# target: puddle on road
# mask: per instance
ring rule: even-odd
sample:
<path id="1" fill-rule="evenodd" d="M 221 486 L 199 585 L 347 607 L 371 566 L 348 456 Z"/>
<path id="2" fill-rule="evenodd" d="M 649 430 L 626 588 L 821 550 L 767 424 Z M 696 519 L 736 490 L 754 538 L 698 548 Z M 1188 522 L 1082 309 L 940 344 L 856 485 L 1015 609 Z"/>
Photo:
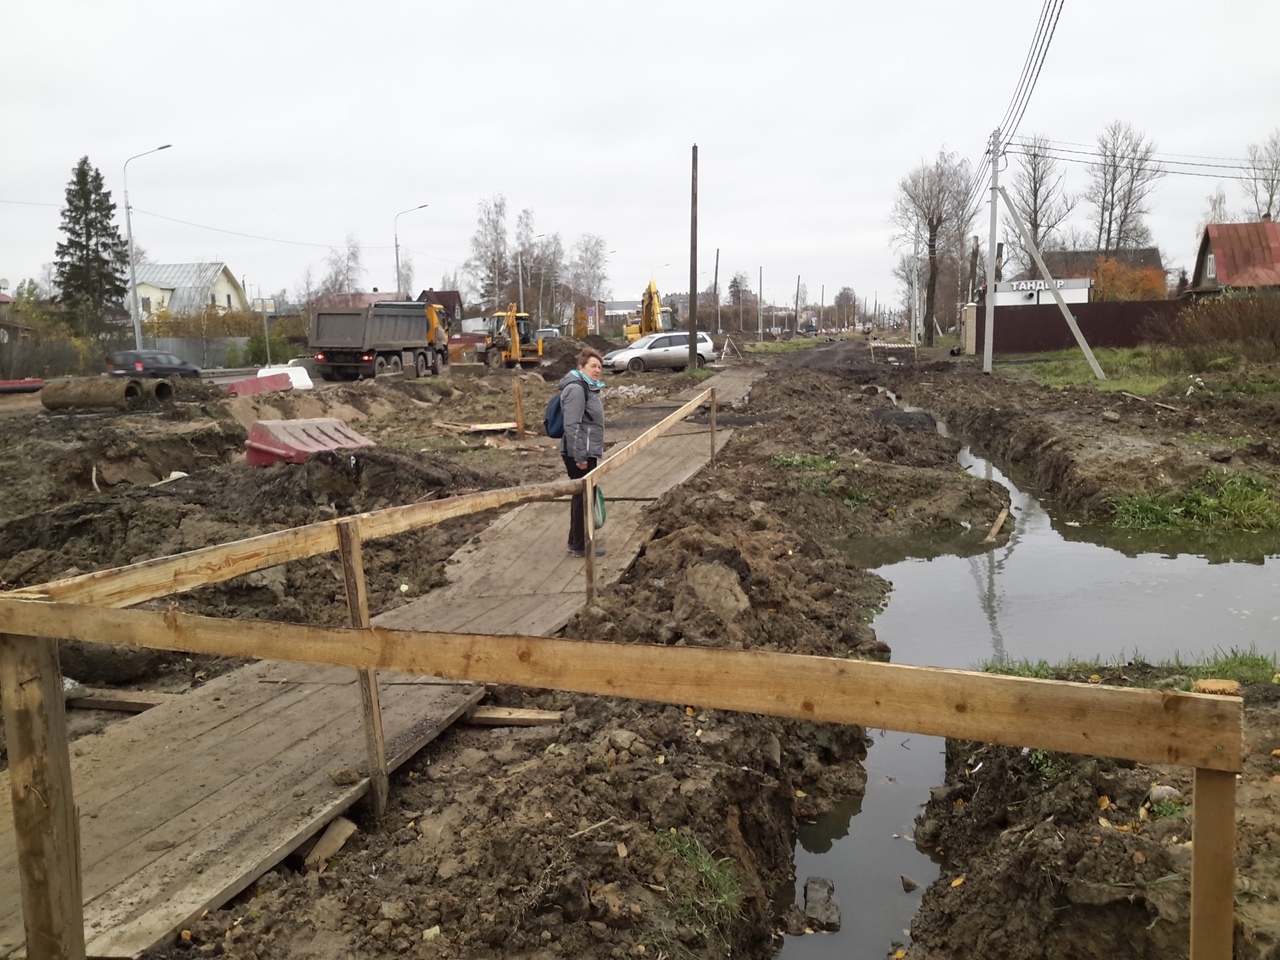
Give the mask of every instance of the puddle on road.
<path id="1" fill-rule="evenodd" d="M 1061 662 L 1074 658 L 1118 661 L 1140 657 L 1150 661 L 1191 659 L 1234 648 L 1272 654 L 1280 645 L 1280 535 L 1248 535 L 1158 543 L 1151 536 L 1056 523 L 1036 499 L 1016 488 L 1000 471 L 965 448 L 959 456 L 962 467 L 975 475 L 995 480 L 1011 490 L 1011 534 L 978 554 L 971 535 L 949 544 L 909 545 L 916 555 L 905 559 L 902 546 L 849 544 L 849 555 L 862 565 L 872 567 L 894 586 L 886 608 L 873 624 L 878 636 L 892 648 L 894 663 L 970 669 L 995 659 Z M 813 825 L 802 825 L 795 854 L 797 903 L 802 906 L 804 878 L 817 875 L 833 880 L 844 923 L 841 932 L 787 938 L 779 955 L 784 960 L 884 960 L 894 941 L 907 943 L 906 929 L 925 887 L 938 876 L 938 865 L 903 838 L 914 830 L 914 819 L 943 777 L 943 739 L 871 730 L 866 796 L 860 804 L 848 804 Z M 921 885 L 914 893 L 904 893 L 900 875 Z"/>

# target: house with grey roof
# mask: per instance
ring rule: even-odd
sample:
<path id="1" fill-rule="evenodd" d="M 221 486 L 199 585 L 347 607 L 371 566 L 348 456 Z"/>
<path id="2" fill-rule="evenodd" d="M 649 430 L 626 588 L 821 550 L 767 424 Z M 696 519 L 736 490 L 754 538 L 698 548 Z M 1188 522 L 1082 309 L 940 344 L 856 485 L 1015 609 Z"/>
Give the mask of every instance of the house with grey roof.
<path id="1" fill-rule="evenodd" d="M 144 316 L 153 316 L 164 310 L 174 316 L 193 315 L 210 308 L 220 313 L 249 310 L 249 304 L 243 288 L 223 262 L 210 263 L 162 264 L 140 264 L 135 268 L 137 294 L 140 310 Z"/>

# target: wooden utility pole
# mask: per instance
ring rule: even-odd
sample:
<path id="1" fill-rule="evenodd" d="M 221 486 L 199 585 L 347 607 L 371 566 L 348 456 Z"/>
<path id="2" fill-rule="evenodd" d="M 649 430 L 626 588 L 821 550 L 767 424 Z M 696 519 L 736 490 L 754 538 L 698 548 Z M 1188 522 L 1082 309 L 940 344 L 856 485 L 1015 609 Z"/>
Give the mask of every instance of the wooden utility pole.
<path id="1" fill-rule="evenodd" d="M 695 143 L 692 150 L 691 209 L 691 240 L 689 294 L 689 322 L 688 365 L 689 369 L 696 369 L 697 347 L 697 246 L 697 208 L 698 190 L 697 186 L 698 166 L 698 149 Z"/>

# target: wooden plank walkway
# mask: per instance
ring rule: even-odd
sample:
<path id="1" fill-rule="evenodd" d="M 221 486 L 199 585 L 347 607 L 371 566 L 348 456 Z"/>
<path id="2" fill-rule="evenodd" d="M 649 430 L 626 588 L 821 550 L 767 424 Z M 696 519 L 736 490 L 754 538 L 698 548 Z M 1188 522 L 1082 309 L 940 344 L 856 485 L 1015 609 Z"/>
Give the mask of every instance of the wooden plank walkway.
<path id="1" fill-rule="evenodd" d="M 367 778 L 339 785 L 330 774 L 339 769 L 359 771 L 366 767 L 360 695 L 354 670 L 263 661 L 219 677 L 198 689 L 72 744 L 73 789 L 79 806 L 87 949 L 90 957 L 132 957 L 179 929 L 205 909 L 224 902 L 294 850 L 369 790 Z M 480 686 L 382 673 L 379 679 L 389 759 L 397 766 L 454 722 L 484 696 Z M 0 778 L 0 898 L 0 956 L 21 955 L 24 933 L 7 771 Z"/>
<path id="2" fill-rule="evenodd" d="M 566 554 L 569 504 L 566 500 L 525 504 L 505 513 L 449 560 L 447 584 L 406 605 L 372 618 L 373 625 L 393 629 L 549 636 L 559 631 L 584 604 L 586 595 L 582 560 Z M 599 585 L 616 582 L 656 529 L 649 519 L 652 501 L 698 472 L 710 459 L 710 426 L 686 421 L 650 445 L 613 473 L 602 476 L 600 483 L 607 499 L 607 524 L 596 534 L 608 553 L 596 560 Z M 678 396 L 660 402 L 627 408 L 625 429 L 607 433 L 615 450 L 709 387 L 716 387 L 719 406 L 744 400 L 753 382 L 765 373 L 762 367 L 744 367 L 727 370 Z M 729 440 L 731 430 L 717 429 L 717 449 Z"/>
<path id="3" fill-rule="evenodd" d="M 240 669 L 72 744 L 72 783 L 79 810 L 87 950 L 89 957 L 133 957 L 173 934 L 206 909 L 224 903 L 296 849 L 369 790 L 368 779 L 338 783 L 331 773 L 364 770 L 367 761 L 356 672 L 332 667 L 262 661 Z M 373 620 L 380 626 L 449 631 L 549 635 L 560 629 L 585 600 L 582 561 L 565 553 L 568 501 L 531 503 L 504 514 L 451 560 L 449 585 Z M 601 584 L 617 580 L 652 534 L 651 501 L 700 470 L 710 455 L 709 425 L 685 422 L 601 481 L 611 504 L 602 537 L 609 553 L 597 561 Z M 475 705 L 483 695 L 482 686 L 385 673 L 378 676 L 389 765 L 395 769 Z M 12 806 L 0 800 L 0 958 L 23 955 L 24 935 Z M 733 368 L 675 398 L 626 410 L 625 426 L 610 432 L 614 450 L 711 385 L 723 406 L 744 398 L 762 368 Z M 0 798 L 10 795 L 8 771 L 0 773 Z M 730 431 L 717 431 L 717 446 L 727 441 Z"/>

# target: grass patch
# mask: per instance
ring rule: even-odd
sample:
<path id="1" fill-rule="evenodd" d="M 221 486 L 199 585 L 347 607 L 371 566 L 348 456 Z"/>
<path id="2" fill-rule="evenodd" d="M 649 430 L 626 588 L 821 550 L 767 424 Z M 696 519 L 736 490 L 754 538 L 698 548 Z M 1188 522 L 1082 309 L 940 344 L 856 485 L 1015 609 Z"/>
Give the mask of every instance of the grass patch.
<path id="1" fill-rule="evenodd" d="M 1204 679 L 1234 680 L 1244 685 L 1272 682 L 1280 673 L 1280 658 L 1277 654 L 1261 655 L 1254 649 L 1243 651 L 1233 647 L 1227 650 L 1218 649 L 1210 656 L 1194 661 L 1183 660 L 1180 656 L 1154 664 L 1148 663 L 1138 654 L 1128 663 L 1070 660 L 1062 664 L 1052 665 L 1044 661 L 985 661 L 979 667 L 980 671 L 1000 675 L 1046 679 L 1082 678 L 1095 683 L 1118 680 L 1126 685 L 1140 687 L 1170 686 L 1169 680 L 1174 678 L 1179 689 L 1190 690 L 1195 680 Z"/>
<path id="2" fill-rule="evenodd" d="M 717 371 L 704 368 L 698 368 L 694 369 L 687 369 L 683 371 L 683 375 L 688 378 L 697 381 L 705 380 L 717 375 Z"/>
<path id="3" fill-rule="evenodd" d="M 677 919 L 692 926 L 705 938 L 717 937 L 727 941 L 729 931 L 743 916 L 743 895 L 741 885 L 731 866 L 730 858 L 716 858 L 706 851 L 696 838 L 686 836 L 674 830 L 658 833 L 660 843 L 666 851 L 693 869 L 693 880 L 672 879 L 667 885 L 668 898 Z"/>
<path id="4" fill-rule="evenodd" d="M 827 471 L 834 470 L 838 465 L 836 460 L 825 455 L 794 453 L 796 454 L 781 454 L 773 457 L 772 462 L 774 466 L 785 468 L 798 468 Z"/>
<path id="5" fill-rule="evenodd" d="M 1115 512 L 1113 523 L 1116 527 L 1135 530 L 1216 529 L 1235 529 L 1249 531 L 1280 529 L 1280 507 L 1263 481 L 1249 474 L 1209 470 L 1193 487 L 1175 494 L 1138 494 L 1117 498 L 1113 505 Z"/>

